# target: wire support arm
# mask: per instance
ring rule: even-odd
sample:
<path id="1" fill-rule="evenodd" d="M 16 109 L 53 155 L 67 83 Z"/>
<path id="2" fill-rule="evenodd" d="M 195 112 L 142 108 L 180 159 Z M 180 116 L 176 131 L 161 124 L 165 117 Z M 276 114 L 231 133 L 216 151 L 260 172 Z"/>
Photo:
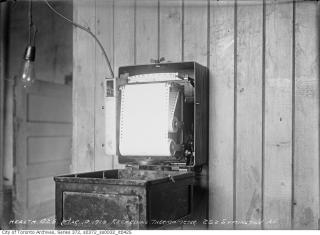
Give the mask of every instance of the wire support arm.
<path id="1" fill-rule="evenodd" d="M 99 46 L 105 59 L 109 69 L 110 75 L 111 73 L 112 78 L 114 78 L 114 73 L 112 69 L 110 61 L 104 48 L 102 44 L 95 34 L 91 31 L 90 27 L 85 27 L 81 25 L 66 17 L 56 10 L 48 1 L 49 0 L 43 0 L 50 9 L 57 15 L 66 21 L 71 24 L 75 27 L 79 28 L 91 35 Z"/>

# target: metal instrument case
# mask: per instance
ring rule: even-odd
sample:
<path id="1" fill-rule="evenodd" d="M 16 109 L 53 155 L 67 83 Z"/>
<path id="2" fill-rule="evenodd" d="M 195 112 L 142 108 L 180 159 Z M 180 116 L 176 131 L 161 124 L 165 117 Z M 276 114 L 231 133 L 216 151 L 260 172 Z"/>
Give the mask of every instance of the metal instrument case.
<path id="1" fill-rule="evenodd" d="M 121 156 L 117 147 L 117 154 L 119 158 L 119 162 L 126 165 L 125 169 L 108 170 L 67 175 L 54 177 L 56 185 L 56 229 L 155 229 L 172 224 L 179 226 L 178 220 L 190 216 L 193 210 L 193 186 L 195 179 L 195 174 L 208 160 L 208 115 L 209 85 L 207 68 L 194 62 L 183 62 L 181 63 L 167 63 L 119 67 L 119 77 L 131 76 L 148 73 L 169 73 L 174 72 L 187 75 L 194 87 L 193 100 L 189 101 L 193 105 L 194 139 L 194 158 L 192 163 L 187 164 L 180 161 L 170 161 L 166 158 L 157 158 L 157 161 L 150 161 L 140 156 Z M 144 161 L 143 165 L 139 164 Z"/>

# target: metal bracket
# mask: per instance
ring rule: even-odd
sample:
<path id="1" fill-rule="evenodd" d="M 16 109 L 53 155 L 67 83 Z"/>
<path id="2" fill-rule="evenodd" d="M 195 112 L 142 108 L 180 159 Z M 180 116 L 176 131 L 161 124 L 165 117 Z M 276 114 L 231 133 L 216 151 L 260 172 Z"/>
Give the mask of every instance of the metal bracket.
<path id="1" fill-rule="evenodd" d="M 105 78 L 105 83 L 106 85 L 105 90 L 106 88 L 105 95 L 107 97 L 114 97 L 114 93 L 115 79 L 113 78 Z"/>
<path id="2" fill-rule="evenodd" d="M 189 75 L 187 74 L 178 73 L 177 77 L 183 80 L 187 80 L 192 86 L 193 88 L 195 84 L 194 82 L 194 78 L 189 77 Z"/>
<path id="3" fill-rule="evenodd" d="M 160 57 L 162 58 L 154 59 L 150 59 L 150 62 L 153 63 L 158 64 L 165 61 L 165 57 Z"/>
<path id="4" fill-rule="evenodd" d="M 118 78 L 116 82 L 118 88 L 119 87 L 127 84 L 128 82 L 129 73 L 123 73 L 125 74 L 120 74 L 120 77 Z"/>

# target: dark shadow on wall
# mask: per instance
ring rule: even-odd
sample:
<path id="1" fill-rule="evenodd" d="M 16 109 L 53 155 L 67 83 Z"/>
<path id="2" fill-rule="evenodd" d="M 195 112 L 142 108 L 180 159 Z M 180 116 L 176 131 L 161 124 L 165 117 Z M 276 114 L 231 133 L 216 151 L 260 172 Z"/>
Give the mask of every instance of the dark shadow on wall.
<path id="1" fill-rule="evenodd" d="M 14 117 L 13 113 L 14 107 L 13 95 L 14 87 L 14 82 L 19 76 L 21 68 L 23 54 L 28 41 L 28 0 L 21 0 L 19 1 L 9 1 L 0 5 L 7 5 L 6 42 L 6 62 L 5 64 L 6 70 L 4 92 L 5 99 L 4 110 L 4 145 L 3 160 L 3 179 L 4 185 L 3 189 L 2 224 L 2 229 L 14 229 L 15 225 L 8 223 L 14 219 L 12 192 L 14 181 L 13 176 L 14 154 L 14 136 L 13 131 Z M 38 31 L 36 38 L 36 59 L 35 63 L 36 79 L 61 84 L 72 84 L 72 27 L 50 11 L 43 1 L 33 1 L 33 20 L 37 27 Z M 49 2 L 60 12 L 70 18 L 72 18 L 73 9 L 72 0 L 58 0 Z"/>

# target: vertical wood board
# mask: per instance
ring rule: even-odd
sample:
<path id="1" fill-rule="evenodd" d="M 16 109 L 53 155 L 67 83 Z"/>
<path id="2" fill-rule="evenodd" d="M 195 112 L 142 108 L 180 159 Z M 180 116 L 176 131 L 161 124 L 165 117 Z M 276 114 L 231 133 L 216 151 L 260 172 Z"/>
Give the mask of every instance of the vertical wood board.
<path id="1" fill-rule="evenodd" d="M 105 78 L 111 78 L 111 74 L 109 70 L 105 59 L 99 46 L 96 43 L 96 60 L 95 69 L 96 73 L 95 86 L 95 111 L 94 115 L 95 121 L 95 143 L 94 152 L 95 170 L 106 170 L 112 168 L 113 155 L 105 155 L 105 140 L 106 136 L 104 132 L 109 131 L 105 129 L 106 123 L 105 115 L 115 115 L 115 113 L 111 111 L 110 107 L 107 107 L 104 102 L 105 93 L 104 91 L 105 87 L 104 86 Z M 112 69 L 113 67 L 113 19 L 114 17 L 113 12 L 114 0 L 108 0 L 106 1 L 102 0 L 96 0 L 95 10 L 96 30 L 96 34 L 105 49 L 111 64 Z"/>
<path id="2" fill-rule="evenodd" d="M 134 54 L 135 48 L 134 42 L 135 30 L 135 1 L 129 0 L 118 0 L 114 2 L 114 63 L 114 70 L 117 77 L 118 75 L 118 68 L 121 66 L 130 65 L 134 64 L 134 60 L 135 56 Z"/>
<path id="3" fill-rule="evenodd" d="M 72 168 L 73 172 L 78 172 L 94 170 L 94 126 L 94 117 L 95 105 L 94 101 L 95 93 L 95 42 L 93 38 L 86 32 L 80 29 L 74 28 L 73 34 L 74 40 L 73 60 L 74 64 L 73 74 L 74 78 L 73 83 L 73 155 Z M 74 4 L 74 20 L 80 24 L 86 25 L 95 33 L 95 1 L 78 0 L 73 2 Z"/>
<path id="4" fill-rule="evenodd" d="M 5 59 L 6 61 L 5 53 L 6 43 L 5 36 L 6 26 L 5 24 L 7 23 L 6 16 L 6 6 L 1 5 L 0 8 L 0 115 L 1 113 L 0 122 L 0 157 L 1 155 L 0 163 L 0 178 L 1 176 L 0 183 L 0 225 L 2 228 L 3 218 L 3 213 L 4 203 L 3 199 L 4 180 L 3 182 L 4 176 L 4 156 L 3 158 L 4 150 L 4 138 L 3 140 L 4 134 L 4 114 L 3 116 L 4 108 L 4 93 L 5 65 Z"/>
<path id="5" fill-rule="evenodd" d="M 209 218 L 214 220 L 214 224 L 209 228 L 214 229 L 233 229 L 233 223 L 222 223 L 224 220 L 232 222 L 233 218 L 233 170 L 234 172 L 233 159 L 234 131 L 233 127 L 234 123 L 234 65 L 233 61 L 234 57 L 234 5 L 227 1 L 210 1 L 210 64 L 209 115 L 209 210 Z"/>
<path id="6" fill-rule="evenodd" d="M 293 229 L 319 229 L 318 225 L 319 213 L 319 47 L 319 4 L 315 2 L 308 2 L 306 3 L 296 3 L 295 34 L 295 128 L 294 151 L 294 203 L 295 201 Z"/>
<path id="7" fill-rule="evenodd" d="M 135 59 L 137 64 L 146 64 L 150 63 L 150 59 L 157 59 L 158 55 L 158 12 L 158 0 L 136 0 L 136 26 L 135 24 L 136 31 L 136 57 Z"/>
<path id="8" fill-rule="evenodd" d="M 182 25 L 183 19 L 182 0 L 160 0 L 160 20 L 159 51 L 159 57 L 165 57 L 165 61 L 178 62 L 182 60 Z"/>
<path id="9" fill-rule="evenodd" d="M 237 104 L 236 144 L 236 186 L 236 221 L 240 222 L 235 229 L 257 229 L 261 228 L 262 202 L 261 196 L 262 192 L 262 117 L 262 88 L 263 84 L 262 77 L 262 53 L 263 13 L 262 4 L 256 5 L 243 5 L 239 4 L 237 7 L 237 67 L 237 92 L 236 96 Z"/>
<path id="10" fill-rule="evenodd" d="M 284 4 L 275 2 L 270 3 L 266 4 L 266 18 L 265 73 L 265 135 L 264 192 L 264 227 L 267 229 L 291 229 L 291 208 L 292 186 L 292 83 L 292 40 L 293 34 L 292 30 L 293 14 L 293 3 L 288 3 Z"/>
<path id="11" fill-rule="evenodd" d="M 113 3 L 115 4 L 114 9 L 114 70 L 117 77 L 118 75 L 118 70 L 120 66 L 133 65 L 135 61 L 135 5 L 135 1 L 129 0 L 118 0 Z M 115 156 L 113 162 L 113 169 L 122 168 L 125 166 L 118 164 L 118 158 L 119 157 Z"/>
<path id="12" fill-rule="evenodd" d="M 184 53 L 183 51 L 184 56 L 183 61 L 196 61 L 202 65 L 207 66 L 208 49 L 208 1 L 206 0 L 188 0 L 184 2 L 184 33 L 183 31 L 184 36 L 183 47 Z"/>

